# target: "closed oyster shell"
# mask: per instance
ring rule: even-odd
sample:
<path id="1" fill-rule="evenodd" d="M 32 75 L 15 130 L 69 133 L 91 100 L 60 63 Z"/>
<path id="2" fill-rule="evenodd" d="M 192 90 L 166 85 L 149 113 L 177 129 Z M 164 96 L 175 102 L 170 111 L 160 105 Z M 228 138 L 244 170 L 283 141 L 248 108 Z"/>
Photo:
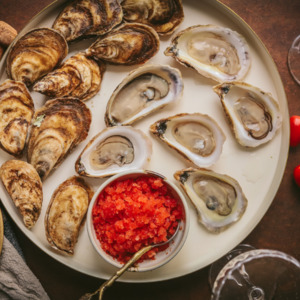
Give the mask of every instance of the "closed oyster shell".
<path id="1" fill-rule="evenodd" d="M 39 217 L 41 210 L 43 199 L 42 183 L 39 176 L 36 171 L 34 167 L 26 162 L 19 160 L 9 160 L 2 164 L 0 171 L 0 175 L 2 182 L 15 205 L 22 216 L 25 226 L 30 229 L 34 226 Z"/>
<path id="2" fill-rule="evenodd" d="M 106 177 L 125 171 L 138 169 L 142 169 L 149 163 L 152 153 L 152 144 L 150 139 L 141 131 L 130 126 L 113 126 L 105 129 L 92 138 L 79 156 L 75 164 L 75 170 L 79 175 L 91 177 Z"/>
<path id="3" fill-rule="evenodd" d="M 221 154 L 225 137 L 224 133 L 215 121 L 210 116 L 198 113 L 189 114 L 187 113 L 182 113 L 158 121 L 150 126 L 150 132 L 156 136 L 162 141 L 181 155 L 190 162 L 200 167 L 207 167 L 212 165 L 217 161 Z"/>
<path id="4" fill-rule="evenodd" d="M 183 21 L 184 15 L 181 0 L 122 0 L 121 5 L 123 10 L 124 16 L 123 18 L 128 22 L 133 22 L 142 23 L 148 25 L 152 27 L 161 35 L 172 34 L 175 30 L 181 23 Z"/>
<path id="5" fill-rule="evenodd" d="M 225 113 L 231 128 L 239 144 L 246 147 L 257 147 L 270 141 L 275 135 L 277 131 L 281 126 L 282 122 L 282 118 L 277 101 L 273 98 L 271 94 L 261 90 L 261 89 L 250 84 L 236 81 L 237 82 L 226 82 L 212 88 L 219 96 Z"/>
<path id="6" fill-rule="evenodd" d="M 195 208 L 198 215 L 198 221 L 203 224 L 208 231 L 215 233 L 219 233 L 223 231 L 239 220 L 245 212 L 248 202 L 238 182 L 230 176 L 221 174 L 205 169 L 200 169 L 188 168 L 175 172 L 174 177 L 180 184 L 190 199 Z"/>
<path id="7" fill-rule="evenodd" d="M 1 117 L 0 122 L 0 146 L 7 152 L 15 156 L 21 155 L 25 146 L 28 131 L 34 112 L 34 104 L 29 92 L 24 83 L 17 81 L 9 80 L 9 79 L 0 84 L 0 113 Z"/>
<path id="8" fill-rule="evenodd" d="M 53 169 L 57 167 L 74 148 L 87 137 L 91 121 L 91 112 L 83 102 L 75 98 L 57 98 L 59 99 L 48 100 L 43 107 L 36 111 L 34 118 L 34 122 L 30 134 L 27 157 L 29 162 L 35 167 L 42 180 L 46 178 Z"/>
<path id="9" fill-rule="evenodd" d="M 108 32 L 122 21 L 123 15 L 122 9 L 118 1 L 119 0 L 77 0 L 65 7 L 55 20 L 52 27 L 60 32 L 68 42 L 83 37 L 91 35 L 102 35 Z"/>
<path id="10" fill-rule="evenodd" d="M 85 101 L 93 97 L 100 89 L 102 79 L 105 66 L 103 62 L 97 62 L 94 60 L 86 57 L 84 53 L 78 53 L 71 57 L 64 62 L 61 67 L 49 73 L 33 85 L 33 90 L 44 94 L 51 97 L 74 97 L 79 99 Z"/>
<path id="11" fill-rule="evenodd" d="M 196 25 L 187 28 L 176 34 L 172 39 L 171 46 L 166 49 L 164 53 L 166 56 L 170 56 L 176 59 L 179 63 L 192 68 L 202 75 L 219 82 L 240 80 L 245 77 L 250 67 L 251 61 L 249 51 L 249 47 L 244 37 L 235 31 L 228 28 L 212 25 Z"/>
<path id="12" fill-rule="evenodd" d="M 181 74 L 179 70 L 165 65 L 154 65 L 150 64 L 141 67 L 129 73 L 117 87 L 111 96 L 107 104 L 105 116 L 105 122 L 107 126 L 124 125 L 128 125 L 133 123 L 137 120 L 152 112 L 180 99 L 183 92 L 183 83 Z"/>
<path id="13" fill-rule="evenodd" d="M 52 70 L 61 63 L 61 62 L 66 56 L 68 52 L 68 46 L 63 36 L 55 30 L 48 28 L 37 28 L 39 29 L 34 29 L 28 32 L 15 42 L 11 48 L 7 56 L 7 73 L 10 78 L 15 80 L 24 82 L 28 87 L 37 80 Z"/>
<path id="14" fill-rule="evenodd" d="M 109 63 L 125 65 L 132 65 L 145 63 L 147 61 L 156 54 L 159 49 L 159 38 L 155 30 L 149 26 L 137 23 L 127 23 L 129 24 L 124 24 L 114 29 L 102 37 L 99 37 L 86 51 L 87 56 L 92 57 L 97 60 L 103 60 Z"/>
<path id="15" fill-rule="evenodd" d="M 57 187 L 52 196 L 45 215 L 45 231 L 48 242 L 53 248 L 70 255 L 74 255 L 74 248 L 78 239 L 80 230 L 85 221 L 87 209 L 93 195 L 93 191 L 89 186 L 81 177 L 73 176 L 65 181 Z"/>

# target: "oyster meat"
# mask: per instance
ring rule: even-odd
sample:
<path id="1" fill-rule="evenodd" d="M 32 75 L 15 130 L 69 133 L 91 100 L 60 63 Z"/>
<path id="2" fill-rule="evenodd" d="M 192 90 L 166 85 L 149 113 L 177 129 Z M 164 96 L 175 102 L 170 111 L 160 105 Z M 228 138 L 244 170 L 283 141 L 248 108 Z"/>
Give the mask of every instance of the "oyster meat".
<path id="1" fill-rule="evenodd" d="M 159 38 L 155 30 L 151 27 L 143 24 L 135 23 L 127 23 L 129 24 L 124 24 L 114 29 L 107 34 L 99 38 L 86 50 L 87 56 L 92 57 L 97 60 L 103 60 L 109 63 L 125 65 L 132 65 L 145 63 L 147 61 L 156 54 L 159 49 Z"/>
<path id="2" fill-rule="evenodd" d="M 56 98 L 58 99 L 48 100 L 43 107 L 36 111 L 32 128 L 30 133 L 27 156 L 28 160 L 36 169 L 42 180 L 46 178 L 53 169 L 57 167 L 70 152 L 81 142 L 87 137 L 89 131 L 91 120 L 91 112 L 83 102 L 75 98 Z"/>
<path id="3" fill-rule="evenodd" d="M 65 7 L 55 20 L 52 27 L 60 32 L 68 42 L 83 37 L 94 35 L 102 35 L 108 32 L 122 21 L 123 15 L 122 9 L 118 1 L 119 0 L 77 0 Z"/>
<path id="4" fill-rule="evenodd" d="M 184 113 L 182 114 L 178 114 L 165 119 L 161 119 L 150 126 L 150 132 L 157 136 L 162 141 L 166 143 L 170 147 L 175 150 L 187 160 L 200 167 L 209 167 L 217 161 L 221 154 L 225 137 L 224 133 L 215 121 L 207 115 L 196 113 L 190 114 Z"/>
<path id="5" fill-rule="evenodd" d="M 31 229 L 35 224 L 39 217 L 41 210 L 43 199 L 42 183 L 39 176 L 36 171 L 34 167 L 26 162 L 19 160 L 8 160 L 1 165 L 0 172 L 0 177 L 4 186 L 15 205 L 23 218 L 23 222 L 28 229 Z"/>
<path id="6" fill-rule="evenodd" d="M 170 103 L 175 101 L 181 98 L 183 91 L 183 83 L 180 71 L 177 69 L 164 65 L 145 65 L 135 70 L 128 74 L 115 90 L 108 101 L 105 116 L 105 122 L 107 126 L 124 125 L 132 124 L 132 123 L 155 110 L 159 109 Z"/>
<path id="7" fill-rule="evenodd" d="M 102 79 L 105 68 L 105 64 L 86 57 L 84 53 L 78 53 L 71 57 L 64 62 L 61 67 L 49 73 L 33 85 L 33 90 L 54 98 L 59 97 L 74 97 L 79 99 L 85 101 L 93 97 L 100 89 Z"/>
<path id="8" fill-rule="evenodd" d="M 248 202 L 238 182 L 230 176 L 221 174 L 206 169 L 202 169 L 187 168 L 176 172 L 173 177 L 179 182 L 194 206 L 198 215 L 198 221 L 205 226 L 205 228 L 211 232 L 216 233 L 223 231 L 241 218 L 245 211 Z"/>
<path id="9" fill-rule="evenodd" d="M 45 217 L 45 230 L 47 239 L 49 243 L 53 248 L 70 255 L 74 255 L 74 248 L 77 242 L 80 231 L 85 221 L 87 209 L 93 195 L 93 191 L 87 183 L 81 178 L 77 176 L 74 176 L 61 183 L 54 192 L 49 203 Z"/>
<path id="10" fill-rule="evenodd" d="M 124 20 L 128 22 L 133 22 L 142 23 L 148 25 L 152 27 L 161 35 L 172 34 L 179 25 L 180 25 L 184 18 L 184 14 L 182 5 L 181 0 L 123 0 L 121 3 L 124 15 Z"/>
<path id="11" fill-rule="evenodd" d="M 243 36 L 236 32 L 228 28 L 212 25 L 197 25 L 188 28 L 178 33 L 172 40 L 172 45 L 165 50 L 165 55 L 174 57 L 179 63 L 192 68 L 202 75 L 219 82 L 240 80 L 245 77 L 250 67 L 251 61 L 249 51 L 249 47 Z"/>
<path id="12" fill-rule="evenodd" d="M 238 143 L 243 146 L 250 147 L 256 147 L 269 141 L 274 137 L 276 132 L 281 126 L 282 122 L 282 118 L 277 101 L 269 94 L 254 86 L 243 82 L 227 82 L 216 86 L 213 89 L 219 96 L 227 118 Z"/>
<path id="13" fill-rule="evenodd" d="M 95 136 L 87 145 L 78 158 L 75 164 L 75 170 L 79 175 L 91 177 L 105 177 L 113 175 L 126 170 L 143 169 L 150 160 L 152 153 L 152 144 L 149 138 L 141 131 L 129 126 L 113 126 L 105 129 Z"/>
<path id="14" fill-rule="evenodd" d="M 11 80 L 7 79 L 0 86 L 0 134 L 0 146 L 7 152 L 15 156 L 21 155 L 25 146 L 28 131 L 34 112 L 34 103 L 28 90 L 23 82 Z"/>
<path id="15" fill-rule="evenodd" d="M 55 30 L 48 28 L 37 28 L 39 29 L 34 29 L 28 32 L 15 42 L 12 46 L 7 56 L 7 73 L 9 78 L 15 80 L 24 82 L 28 87 L 37 80 L 52 70 L 61 63 L 61 62 L 66 56 L 68 52 L 68 46 L 66 41 L 62 35 Z"/>

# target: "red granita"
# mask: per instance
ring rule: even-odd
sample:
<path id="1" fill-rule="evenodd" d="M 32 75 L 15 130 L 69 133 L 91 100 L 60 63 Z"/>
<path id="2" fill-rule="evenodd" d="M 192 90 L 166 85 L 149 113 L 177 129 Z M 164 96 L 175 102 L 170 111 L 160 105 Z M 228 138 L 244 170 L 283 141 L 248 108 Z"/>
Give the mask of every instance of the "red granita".
<path id="1" fill-rule="evenodd" d="M 135 179 L 127 179 L 113 182 L 106 187 L 99 195 L 92 212 L 93 219 L 93 223 L 97 237 L 104 251 L 122 263 L 127 262 L 132 256 L 136 252 L 145 246 L 160 243 L 166 241 L 176 230 L 179 220 L 183 218 L 183 214 L 182 209 L 177 200 L 173 198 L 168 188 L 162 179 L 152 176 L 142 176 Z M 157 251 L 165 249 L 169 246 L 161 246 L 159 250 L 157 247 L 147 252 L 139 261 L 140 262 L 146 259 L 154 259 Z"/>

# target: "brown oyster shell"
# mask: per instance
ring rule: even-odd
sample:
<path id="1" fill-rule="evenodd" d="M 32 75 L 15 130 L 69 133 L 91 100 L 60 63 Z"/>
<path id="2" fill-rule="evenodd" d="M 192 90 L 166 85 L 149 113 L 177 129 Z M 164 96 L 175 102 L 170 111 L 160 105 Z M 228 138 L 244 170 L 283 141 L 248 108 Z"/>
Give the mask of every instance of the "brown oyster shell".
<path id="1" fill-rule="evenodd" d="M 0 84 L 0 116 L 1 114 L 0 123 L 0 146 L 7 152 L 15 156 L 21 155 L 25 146 L 28 131 L 34 112 L 34 104 L 30 94 L 24 83 L 17 81 L 9 80 L 9 79 Z"/>
<path id="2" fill-rule="evenodd" d="M 77 241 L 80 230 L 85 221 L 87 209 L 93 195 L 92 189 L 87 185 L 83 179 L 77 176 L 73 176 L 65 181 L 57 187 L 53 194 L 47 209 L 45 217 L 45 230 L 47 239 L 51 247 L 71 255 L 74 253 L 74 248 Z"/>
<path id="3" fill-rule="evenodd" d="M 42 183 L 39 176 L 36 171 L 34 167 L 26 162 L 19 160 L 9 160 L 2 164 L 0 171 L 0 177 L 2 182 L 15 205 L 22 216 L 25 226 L 30 229 L 34 226 L 39 217 L 41 210 L 43 199 Z"/>
<path id="4" fill-rule="evenodd" d="M 37 80 L 55 68 L 66 56 L 68 52 L 68 46 L 63 36 L 55 30 L 47 28 L 37 28 L 39 29 L 34 29 L 28 32 L 15 42 L 12 46 L 8 54 L 6 64 L 7 62 L 7 71 L 8 77 L 15 80 L 24 82 L 28 87 Z"/>
<path id="5" fill-rule="evenodd" d="M 151 27 L 143 24 L 135 23 L 127 23 L 116 28 L 104 36 L 99 38 L 86 50 L 87 56 L 90 56 L 98 60 L 103 60 L 109 63 L 115 64 L 130 65 L 141 64 L 147 61 L 156 54 L 159 49 L 159 37 L 155 30 Z"/>
<path id="6" fill-rule="evenodd" d="M 167 35 L 172 34 L 179 25 L 180 25 L 184 18 L 184 14 L 181 0 L 138 0 L 140 1 L 132 0 L 125 0 L 121 3 L 124 15 L 124 20 L 128 22 L 133 22 L 142 23 L 148 25 L 152 27 L 157 31 L 159 35 Z"/>
<path id="7" fill-rule="evenodd" d="M 61 67 L 51 72 L 33 85 L 33 90 L 44 94 L 50 97 L 75 97 L 83 101 L 85 101 L 93 97 L 100 89 L 102 79 L 105 68 L 105 64 L 86 57 L 83 53 L 78 53 L 71 57 L 64 62 Z"/>
<path id="8" fill-rule="evenodd" d="M 56 19 L 52 27 L 60 32 L 68 42 L 83 37 L 91 35 L 102 35 L 106 33 L 121 22 L 123 17 L 123 12 L 118 0 L 80 0 L 76 1 L 73 1 L 70 5 L 66 6 Z"/>
<path id="9" fill-rule="evenodd" d="M 36 169 L 42 180 L 46 178 L 53 169 L 57 167 L 74 148 L 87 137 L 91 121 L 91 112 L 83 102 L 75 98 L 59 98 L 47 101 L 43 107 L 36 111 L 32 128 L 30 133 L 27 156 L 28 162 L 32 164 Z"/>

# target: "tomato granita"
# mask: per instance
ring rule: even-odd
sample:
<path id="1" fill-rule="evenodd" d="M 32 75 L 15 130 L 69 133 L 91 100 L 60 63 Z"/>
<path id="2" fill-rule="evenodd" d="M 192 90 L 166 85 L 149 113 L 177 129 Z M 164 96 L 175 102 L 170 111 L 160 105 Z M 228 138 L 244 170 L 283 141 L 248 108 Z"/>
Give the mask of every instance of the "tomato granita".
<path id="1" fill-rule="evenodd" d="M 176 230 L 178 223 L 183 217 L 183 211 L 181 206 L 171 193 L 164 181 L 160 178 L 152 176 L 141 176 L 135 179 L 130 178 L 112 182 L 100 193 L 94 206 L 92 213 L 93 223 L 96 235 L 104 251 L 116 259 L 121 263 L 127 262 L 132 256 L 136 252 L 145 246 L 160 243 L 166 241 Z M 140 262 L 146 259 L 154 259 L 157 251 L 166 249 L 169 245 L 165 245 L 160 247 L 156 247 L 145 254 L 139 261 Z"/>

